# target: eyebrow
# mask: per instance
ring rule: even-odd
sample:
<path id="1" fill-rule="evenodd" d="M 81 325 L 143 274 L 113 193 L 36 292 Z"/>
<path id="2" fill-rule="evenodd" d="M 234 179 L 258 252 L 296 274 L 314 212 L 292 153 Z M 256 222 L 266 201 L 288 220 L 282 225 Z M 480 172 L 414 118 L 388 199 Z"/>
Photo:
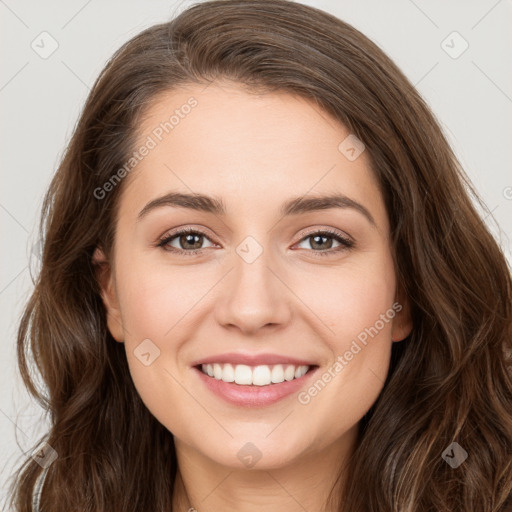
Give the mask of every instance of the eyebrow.
<path id="1" fill-rule="evenodd" d="M 353 209 L 360 213 L 376 228 L 376 222 L 368 209 L 358 202 L 342 194 L 336 193 L 337 194 L 321 195 L 306 197 L 298 197 L 287 200 L 281 207 L 280 214 L 283 217 L 301 214 L 334 208 L 347 209 Z M 227 210 L 224 202 L 220 197 L 212 196 L 196 193 L 184 193 L 171 192 L 148 202 L 139 213 L 137 219 L 139 221 L 151 211 L 157 208 L 167 206 L 184 208 L 213 214 L 221 216 L 225 216 Z"/>

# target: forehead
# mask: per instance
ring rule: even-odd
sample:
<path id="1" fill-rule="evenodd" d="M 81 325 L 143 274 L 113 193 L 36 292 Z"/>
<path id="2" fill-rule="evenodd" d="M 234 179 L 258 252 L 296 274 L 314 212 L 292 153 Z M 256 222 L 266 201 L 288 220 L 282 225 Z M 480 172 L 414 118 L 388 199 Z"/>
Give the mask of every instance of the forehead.
<path id="1" fill-rule="evenodd" d="M 282 205 L 288 198 L 313 195 L 340 193 L 368 206 L 376 220 L 385 216 L 383 201 L 370 166 L 370 160 L 365 150 L 354 160 L 353 153 L 346 154 L 347 147 L 353 145 L 353 135 L 340 123 L 310 101 L 284 92 L 258 94 L 232 83 L 213 83 L 209 85 L 190 85 L 161 94 L 148 105 L 138 130 L 138 142 L 134 150 L 145 153 L 128 175 L 122 202 L 129 205 L 130 210 L 143 208 L 146 202 L 169 191 L 210 195 L 223 199 L 227 215 L 246 211 L 255 214 L 270 210 L 282 213 Z M 358 153 L 362 147 L 356 145 L 355 149 Z M 141 151 L 144 145 L 149 149 Z"/>

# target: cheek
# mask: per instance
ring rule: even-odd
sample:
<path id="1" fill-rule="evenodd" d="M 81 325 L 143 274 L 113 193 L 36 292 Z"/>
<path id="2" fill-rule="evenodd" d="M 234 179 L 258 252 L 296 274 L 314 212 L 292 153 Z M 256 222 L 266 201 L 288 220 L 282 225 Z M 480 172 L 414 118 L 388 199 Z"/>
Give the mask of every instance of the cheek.
<path id="1" fill-rule="evenodd" d="M 131 378 L 139 396 L 147 408 L 156 419 L 172 431 L 180 422 L 175 420 L 175 415 L 170 413 L 176 409 L 177 404 L 182 404 L 184 397 L 183 389 L 178 382 L 182 380 L 176 368 L 175 357 L 179 350 L 179 344 L 173 334 L 172 328 L 183 315 L 180 303 L 180 294 L 170 287 L 148 274 L 140 274 L 140 279 L 126 281 L 124 285 L 124 301 L 121 305 L 125 332 L 125 350 Z M 169 335 L 164 335 L 170 331 Z"/>
<path id="2" fill-rule="evenodd" d="M 400 308 L 395 307 L 395 275 L 391 257 L 387 255 L 373 259 L 372 264 L 348 265 L 336 272 L 326 273 L 324 280 L 321 275 L 305 284 L 301 292 L 308 304 L 313 304 L 314 311 L 329 328 L 324 340 L 331 354 L 331 359 L 320 371 L 315 381 L 298 396 L 298 400 L 314 423 L 318 420 L 319 424 L 311 428 L 326 428 L 320 424 L 326 419 L 331 433 L 327 437 L 335 437 L 359 421 L 375 401 L 382 390 L 388 371 L 392 344 L 391 338 L 392 322 Z"/>
<path id="3" fill-rule="evenodd" d="M 118 293 L 125 337 L 124 344 L 131 377 L 141 399 L 156 418 L 167 426 L 175 426 L 176 420 L 169 421 L 169 411 L 178 404 L 186 404 L 188 396 L 179 383 L 182 379 L 177 359 L 184 340 L 190 337 L 183 333 L 193 333 L 194 318 L 200 310 L 201 300 L 215 282 L 211 277 L 211 271 L 201 273 L 195 268 L 161 266 L 149 265 L 143 257 L 133 257 L 124 259 L 120 258 L 116 265 L 117 271 Z"/>
<path id="4" fill-rule="evenodd" d="M 190 270 L 171 268 L 164 265 L 160 267 L 149 265 L 143 258 L 135 259 L 119 264 L 119 276 L 121 277 L 118 289 L 124 327 L 130 340 L 133 344 L 141 337 L 146 338 L 163 339 L 166 335 L 198 300 L 200 296 L 202 287 L 200 278 Z"/>
<path id="5" fill-rule="evenodd" d="M 293 285 L 294 289 L 316 316 L 328 330 L 323 329 L 333 351 L 337 353 L 344 352 L 349 342 L 363 332 L 378 323 L 377 327 L 382 338 L 391 338 L 391 321 L 395 314 L 392 310 L 388 315 L 385 322 L 380 321 L 381 314 L 385 314 L 393 306 L 395 295 L 395 275 L 391 256 L 385 252 L 381 255 L 375 254 L 355 263 L 348 263 L 337 269 L 323 269 L 305 279 L 301 276 Z"/>

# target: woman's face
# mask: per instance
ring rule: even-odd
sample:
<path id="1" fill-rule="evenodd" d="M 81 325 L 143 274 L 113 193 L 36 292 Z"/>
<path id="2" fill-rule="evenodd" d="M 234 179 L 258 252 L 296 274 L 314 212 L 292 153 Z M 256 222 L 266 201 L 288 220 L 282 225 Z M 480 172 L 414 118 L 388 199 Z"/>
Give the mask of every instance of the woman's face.
<path id="1" fill-rule="evenodd" d="M 124 342 L 133 382 L 148 409 L 174 435 L 177 442 L 210 461 L 230 467 L 280 467 L 316 453 L 341 449 L 354 443 L 358 423 L 378 397 L 387 374 L 392 342 L 402 340 L 410 331 L 410 320 L 397 295 L 385 203 L 370 169 L 368 153 L 342 125 L 308 101 L 284 93 L 252 94 L 235 84 L 225 82 L 177 89 L 159 97 L 149 108 L 141 126 L 135 157 L 128 165 L 120 201 L 112 270 L 102 281 L 109 328 L 115 339 Z M 212 377 L 202 372 L 205 363 L 211 364 Z M 194 232 L 176 235 L 176 231 L 187 228 Z"/>

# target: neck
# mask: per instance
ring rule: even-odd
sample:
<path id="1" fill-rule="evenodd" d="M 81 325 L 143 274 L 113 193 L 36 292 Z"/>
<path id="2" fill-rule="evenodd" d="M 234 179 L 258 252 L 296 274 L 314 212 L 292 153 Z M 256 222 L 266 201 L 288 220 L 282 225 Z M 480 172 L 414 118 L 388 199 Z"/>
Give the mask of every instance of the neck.
<path id="1" fill-rule="evenodd" d="M 178 466 L 173 503 L 173 510 L 180 512 L 215 512 L 221 510 L 225 512 L 254 512 L 264 510 L 268 512 L 302 512 L 307 509 L 325 512 L 339 512 L 342 499 L 342 487 L 345 479 L 343 471 L 338 482 L 337 477 L 346 464 L 355 447 L 357 438 L 357 430 L 353 429 L 334 444 L 314 453 L 305 454 L 295 459 L 288 465 L 276 468 L 246 469 L 225 466 L 217 463 L 195 449 L 175 439 Z M 335 498 L 330 508 L 326 507 L 326 500 L 333 489 Z"/>

